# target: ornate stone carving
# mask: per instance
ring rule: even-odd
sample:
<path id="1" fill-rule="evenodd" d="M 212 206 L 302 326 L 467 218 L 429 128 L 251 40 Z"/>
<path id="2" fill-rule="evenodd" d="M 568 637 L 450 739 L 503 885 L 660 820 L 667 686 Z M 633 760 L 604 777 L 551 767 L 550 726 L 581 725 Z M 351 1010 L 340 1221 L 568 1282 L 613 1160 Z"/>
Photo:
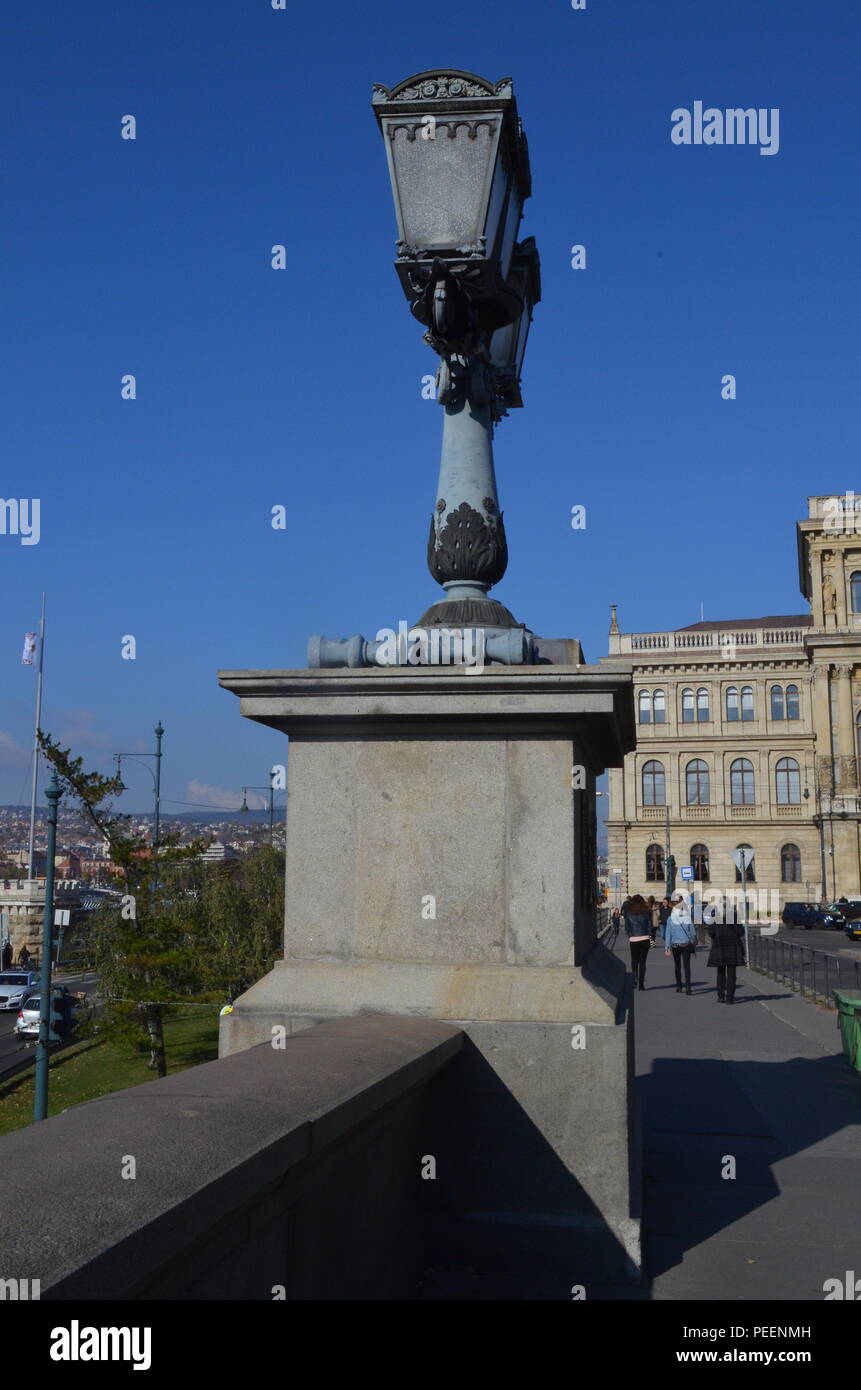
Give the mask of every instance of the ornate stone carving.
<path id="1" fill-rule="evenodd" d="M 390 89 L 381 84 L 373 84 L 373 101 L 378 102 L 398 101 L 411 102 L 429 100 L 499 97 L 508 98 L 512 97 L 512 80 L 509 76 L 493 84 L 475 75 L 457 70 L 438 70 L 419 74 Z"/>
<path id="2" fill-rule="evenodd" d="M 428 548 L 428 565 L 432 576 L 441 584 L 456 580 L 477 580 L 490 586 L 499 582 L 506 570 L 508 559 L 507 544 L 502 514 L 496 513 L 483 516 L 464 501 L 455 511 L 449 512 L 443 522 L 443 514 L 438 511 L 431 520 Z"/>
<path id="3" fill-rule="evenodd" d="M 834 759 L 827 756 L 817 756 L 815 759 L 815 776 L 817 784 L 821 790 L 830 790 L 833 784 L 835 771 L 834 766 Z"/>
<path id="4" fill-rule="evenodd" d="M 822 587 L 823 609 L 825 614 L 836 613 L 837 605 L 837 591 L 832 577 L 830 573 L 825 573 L 823 577 Z"/>
<path id="5" fill-rule="evenodd" d="M 469 118 L 459 117 L 451 120 L 435 119 L 435 138 L 439 138 L 439 132 L 445 129 L 448 139 L 455 139 L 460 128 L 465 128 L 469 139 L 476 140 L 479 127 L 485 127 L 493 136 L 499 122 L 488 117 Z M 424 122 L 405 120 L 390 123 L 387 129 L 388 139 L 393 142 L 397 131 L 404 129 L 407 133 L 407 141 L 412 142 L 421 137 L 421 133 L 425 128 Z"/>

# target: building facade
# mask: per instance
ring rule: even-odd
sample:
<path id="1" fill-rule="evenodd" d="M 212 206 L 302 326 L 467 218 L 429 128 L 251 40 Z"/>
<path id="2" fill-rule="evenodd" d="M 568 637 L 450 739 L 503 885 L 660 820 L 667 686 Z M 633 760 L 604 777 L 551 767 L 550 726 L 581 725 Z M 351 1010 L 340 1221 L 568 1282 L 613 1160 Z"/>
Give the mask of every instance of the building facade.
<path id="1" fill-rule="evenodd" d="M 851 494 L 808 498 L 808 517 L 797 526 L 800 587 L 809 611 L 791 616 L 702 622 L 674 631 L 623 634 L 612 609 L 608 660 L 632 662 L 638 745 L 609 776 L 608 871 L 620 880 L 616 896 L 637 892 L 663 897 L 667 854 L 694 871 L 694 887 L 704 893 L 739 892 L 742 882 L 731 853 L 742 846 L 753 850 L 754 858 L 746 880 L 765 912 L 788 901 L 861 896 L 861 798 L 858 779 L 861 736 L 861 508 Z"/>

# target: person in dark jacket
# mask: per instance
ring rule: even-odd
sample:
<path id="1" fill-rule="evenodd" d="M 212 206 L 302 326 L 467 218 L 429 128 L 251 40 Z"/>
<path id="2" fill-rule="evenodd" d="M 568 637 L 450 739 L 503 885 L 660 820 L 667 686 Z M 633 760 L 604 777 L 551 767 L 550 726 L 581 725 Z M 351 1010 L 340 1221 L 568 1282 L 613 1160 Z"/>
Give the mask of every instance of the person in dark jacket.
<path id="1" fill-rule="evenodd" d="M 707 927 L 712 944 L 707 962 L 708 967 L 717 967 L 717 1001 L 733 1005 L 736 988 L 736 976 L 737 966 L 746 964 L 744 946 L 744 929 L 741 924 L 720 922 Z"/>
<path id="2" fill-rule="evenodd" d="M 629 941 L 631 954 L 631 967 L 639 990 L 645 990 L 645 978 L 646 962 L 651 943 L 652 918 L 648 904 L 641 895 L 635 894 L 627 902 L 624 916 L 625 930 Z"/>

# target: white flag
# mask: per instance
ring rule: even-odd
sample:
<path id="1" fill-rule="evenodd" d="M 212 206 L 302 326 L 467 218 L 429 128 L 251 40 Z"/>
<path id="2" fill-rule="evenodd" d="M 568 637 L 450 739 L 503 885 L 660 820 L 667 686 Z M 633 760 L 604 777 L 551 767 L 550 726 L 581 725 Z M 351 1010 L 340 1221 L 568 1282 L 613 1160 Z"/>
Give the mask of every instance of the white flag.
<path id="1" fill-rule="evenodd" d="M 22 657 L 22 664 L 33 665 L 35 664 L 37 633 L 30 632 L 25 635 L 23 652 Z"/>

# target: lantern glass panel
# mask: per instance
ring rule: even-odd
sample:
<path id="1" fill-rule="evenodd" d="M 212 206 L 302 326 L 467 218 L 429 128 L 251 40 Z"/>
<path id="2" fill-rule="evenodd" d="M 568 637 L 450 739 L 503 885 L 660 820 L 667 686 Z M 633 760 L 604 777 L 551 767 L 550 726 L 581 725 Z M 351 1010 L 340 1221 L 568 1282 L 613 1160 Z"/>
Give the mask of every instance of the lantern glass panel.
<path id="1" fill-rule="evenodd" d="M 517 337 L 514 361 L 514 365 L 518 380 L 521 375 L 528 335 L 531 321 L 529 311 L 525 308 L 517 323 Z"/>
<path id="2" fill-rule="evenodd" d="M 458 121 L 454 138 L 450 138 L 448 125 L 438 120 L 433 139 L 423 138 L 419 127 L 411 141 L 407 127 L 399 122 L 387 122 L 395 127 L 393 138 L 387 140 L 392 178 L 401 236 L 408 246 L 437 251 L 475 245 L 484 231 L 485 214 L 495 161 L 500 121 L 494 118 L 474 122 Z M 474 130 L 474 138 L 470 137 L 469 126 Z"/>
<path id="3" fill-rule="evenodd" d="M 508 180 L 502 158 L 497 158 L 484 230 L 488 255 L 492 256 L 494 252 L 497 238 L 504 213 Z"/>
<path id="4" fill-rule="evenodd" d="M 512 255 L 521 218 L 522 203 L 516 188 L 512 186 L 502 238 L 500 253 L 500 265 L 503 278 L 508 278 Z M 518 283 L 517 287 L 520 292 L 522 288 Z"/>

